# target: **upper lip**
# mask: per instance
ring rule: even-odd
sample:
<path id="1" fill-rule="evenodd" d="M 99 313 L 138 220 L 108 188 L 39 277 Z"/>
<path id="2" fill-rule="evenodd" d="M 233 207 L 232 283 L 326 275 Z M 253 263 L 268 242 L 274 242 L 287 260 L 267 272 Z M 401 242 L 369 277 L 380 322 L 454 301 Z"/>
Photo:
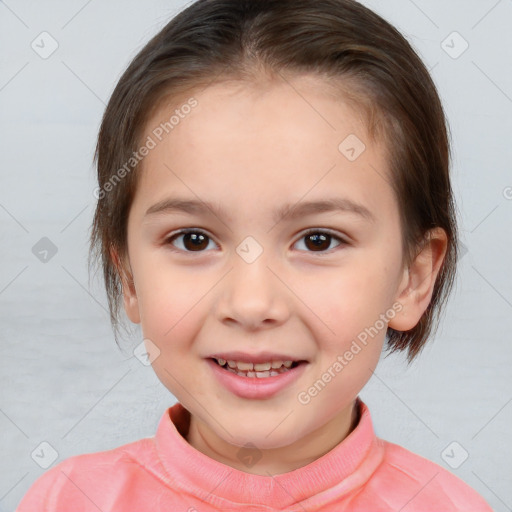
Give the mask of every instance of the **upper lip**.
<path id="1" fill-rule="evenodd" d="M 218 359 L 223 359 L 229 361 L 236 361 L 256 364 L 275 361 L 293 361 L 291 362 L 307 361 L 304 359 L 300 359 L 286 354 L 269 352 L 260 352 L 256 354 L 245 353 L 238 351 L 233 351 L 231 352 L 225 352 L 212 354 L 207 358 Z"/>

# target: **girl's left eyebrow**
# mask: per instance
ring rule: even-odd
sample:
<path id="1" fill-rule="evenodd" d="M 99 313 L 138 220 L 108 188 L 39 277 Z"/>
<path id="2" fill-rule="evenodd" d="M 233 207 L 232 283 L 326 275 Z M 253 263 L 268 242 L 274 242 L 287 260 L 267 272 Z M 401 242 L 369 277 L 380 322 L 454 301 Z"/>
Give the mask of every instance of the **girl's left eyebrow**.
<path id="1" fill-rule="evenodd" d="M 332 212 L 340 212 L 354 214 L 372 223 L 376 223 L 376 217 L 367 207 L 348 198 L 336 197 L 305 202 L 289 203 L 277 209 L 274 213 L 274 222 L 279 222 L 284 218 L 292 219 L 317 213 Z M 219 218 L 224 218 L 228 215 L 220 205 L 208 201 L 204 201 L 191 198 L 179 197 L 170 197 L 160 201 L 149 207 L 145 213 L 144 217 L 158 214 L 187 213 L 191 215 L 212 214 Z"/>

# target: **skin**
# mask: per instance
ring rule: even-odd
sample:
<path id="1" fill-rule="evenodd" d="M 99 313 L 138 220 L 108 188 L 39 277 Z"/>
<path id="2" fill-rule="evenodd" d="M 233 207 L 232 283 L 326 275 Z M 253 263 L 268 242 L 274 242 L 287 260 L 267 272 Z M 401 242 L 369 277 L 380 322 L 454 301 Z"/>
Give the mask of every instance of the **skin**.
<path id="1" fill-rule="evenodd" d="M 403 308 L 387 324 L 397 330 L 413 329 L 429 304 L 435 280 L 446 251 L 446 234 L 439 228 L 432 230 L 431 240 L 408 269 L 403 267 L 398 204 L 390 185 L 384 148 L 369 138 L 359 113 L 327 92 L 319 78 L 300 76 L 288 81 L 276 80 L 254 86 L 236 82 L 216 84 L 194 94 L 199 104 L 144 158 L 139 184 L 128 219 L 128 254 L 117 260 L 123 279 L 124 306 L 130 321 L 141 324 L 143 333 L 161 352 L 151 365 L 162 382 L 192 415 L 186 440 L 196 449 L 219 462 L 249 473 L 272 476 L 305 466 L 330 451 L 349 434 L 356 424 L 354 401 L 378 363 L 385 338 L 385 327 L 305 406 L 296 399 L 299 393 L 309 389 L 362 332 L 396 304 Z M 308 361 L 303 375 L 290 386 L 267 400 L 239 398 L 220 385 L 204 358 L 214 353 L 231 350 L 283 352 Z M 273 212 L 283 204 L 329 197 L 346 197 L 365 205 L 375 216 L 374 223 L 349 212 L 322 212 L 294 219 L 273 220 Z M 172 195 L 215 202 L 226 210 L 226 217 L 171 212 L 145 216 L 148 207 Z M 350 133 L 366 143 L 366 150 L 352 163 L 337 148 Z M 253 236 L 264 252 L 249 264 L 235 250 L 247 236 Z M 169 242 L 169 237 L 184 228 L 196 228 L 208 235 L 200 251 L 193 251 L 193 243 L 181 234 Z M 303 234 L 307 228 L 328 229 L 341 239 L 329 238 L 319 250 Z M 174 112 L 177 103 L 160 108 L 148 122 L 146 135 Z M 240 448 L 250 442 L 255 446 L 256 464 L 248 468 L 239 458 Z"/>

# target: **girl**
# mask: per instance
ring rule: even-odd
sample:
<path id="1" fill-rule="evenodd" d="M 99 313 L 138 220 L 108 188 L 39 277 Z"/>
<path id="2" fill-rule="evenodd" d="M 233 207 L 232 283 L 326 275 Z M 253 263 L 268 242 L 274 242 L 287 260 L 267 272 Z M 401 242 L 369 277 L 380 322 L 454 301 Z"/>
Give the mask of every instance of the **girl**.
<path id="1" fill-rule="evenodd" d="M 17 511 L 224 511 L 247 510 L 330 511 L 487 511 L 492 510 L 473 489 L 445 469 L 375 435 L 368 407 L 358 396 L 375 369 L 385 343 L 391 351 L 405 351 L 411 362 L 429 339 L 453 283 L 457 259 L 457 230 L 449 173 L 449 146 L 445 117 L 436 89 L 421 60 L 402 36 L 383 19 L 353 0 L 199 0 L 178 15 L 140 51 L 121 78 L 106 108 L 97 143 L 98 201 L 91 234 L 91 255 L 102 264 L 113 326 L 117 329 L 121 300 L 131 322 L 141 324 L 145 342 L 140 352 L 178 401 L 163 414 L 155 436 L 103 452 L 73 456 L 40 476 L 20 503 Z"/>

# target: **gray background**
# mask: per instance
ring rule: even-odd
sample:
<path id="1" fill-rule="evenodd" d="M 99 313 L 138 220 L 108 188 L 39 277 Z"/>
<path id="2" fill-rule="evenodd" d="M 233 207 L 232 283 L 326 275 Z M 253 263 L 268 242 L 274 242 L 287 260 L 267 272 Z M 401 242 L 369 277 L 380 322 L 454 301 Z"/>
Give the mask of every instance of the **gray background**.
<path id="1" fill-rule="evenodd" d="M 182 1 L 37 1 L 0 1 L 0 242 L 0 351 L 1 390 L 0 403 L 1 454 L 0 463 L 0 511 L 14 510 L 21 497 L 43 470 L 30 455 L 45 440 L 59 453 L 55 464 L 72 455 L 106 450 L 153 434 L 164 410 L 176 400 L 159 382 L 153 372 L 133 357 L 132 349 L 142 341 L 138 330 L 119 352 L 111 332 L 99 274 L 89 282 L 86 263 L 87 239 L 95 203 L 92 158 L 95 139 L 104 107 L 122 71 L 146 41 L 186 4 Z M 432 73 L 443 100 L 453 134 L 454 186 L 461 219 L 461 237 L 467 249 L 460 265 L 457 283 L 439 332 L 416 363 L 407 368 L 403 355 L 384 359 L 361 395 L 370 408 L 378 436 L 403 446 L 447 468 L 480 492 L 497 511 L 512 510 L 512 460 L 510 435 L 512 420 L 511 342 L 512 314 L 511 239 L 512 201 L 512 129 L 512 1 L 508 0 L 370 0 L 364 2 L 399 28 L 419 52 Z M 30 46 L 46 30 L 60 46 L 45 60 Z M 45 236 L 58 248 L 46 262 L 40 261 L 31 249 Z M 470 46 L 459 56 L 465 42 L 452 32 L 457 31 Z M 466 453 L 469 458 L 456 468 Z"/>

